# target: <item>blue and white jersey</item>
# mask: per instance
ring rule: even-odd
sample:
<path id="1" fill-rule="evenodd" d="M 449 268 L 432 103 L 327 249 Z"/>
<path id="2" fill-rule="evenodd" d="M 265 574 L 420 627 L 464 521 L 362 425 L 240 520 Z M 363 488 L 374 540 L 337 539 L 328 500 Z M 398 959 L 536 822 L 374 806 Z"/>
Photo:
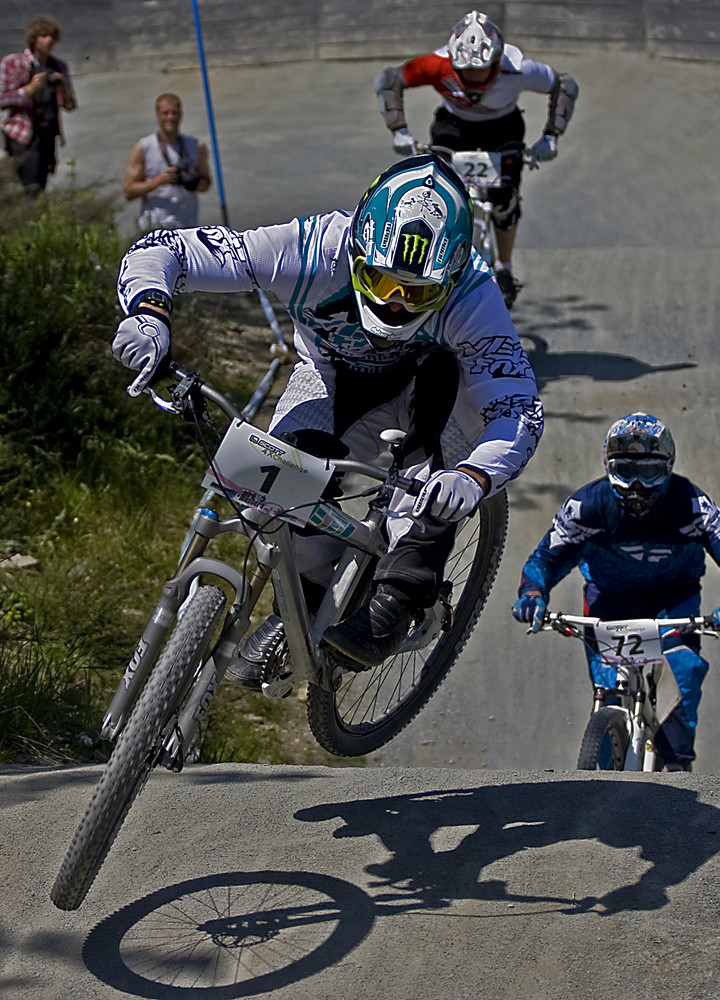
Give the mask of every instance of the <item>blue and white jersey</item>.
<path id="1" fill-rule="evenodd" d="M 621 594 L 667 587 L 696 586 L 705 571 L 706 552 L 720 566 L 720 511 L 715 503 L 688 479 L 672 474 L 668 489 L 644 517 L 632 517 L 627 513 L 605 477 L 585 485 L 568 498 L 555 516 L 551 527 L 523 567 L 520 593 L 537 589 L 547 599 L 552 588 L 575 567 L 600 590 Z"/>
<path id="2" fill-rule="evenodd" d="M 533 455 L 542 432 L 543 418 L 534 376 L 495 281 L 483 259 L 475 253 L 442 309 L 428 314 L 427 320 L 408 343 L 395 343 L 381 350 L 372 346 L 361 327 L 351 279 L 347 243 L 352 216 L 342 211 L 243 232 L 217 227 L 154 232 L 139 240 L 122 260 L 118 286 L 119 299 L 126 313 L 151 288 L 173 294 L 196 291 L 226 292 L 270 290 L 286 308 L 294 325 L 294 346 L 303 363 L 313 365 L 332 389 L 336 365 L 343 364 L 370 374 L 385 371 L 425 345 L 442 347 L 455 353 L 461 370 L 461 385 L 454 414 L 468 444 L 462 459 L 487 472 L 494 492 L 518 474 Z"/>

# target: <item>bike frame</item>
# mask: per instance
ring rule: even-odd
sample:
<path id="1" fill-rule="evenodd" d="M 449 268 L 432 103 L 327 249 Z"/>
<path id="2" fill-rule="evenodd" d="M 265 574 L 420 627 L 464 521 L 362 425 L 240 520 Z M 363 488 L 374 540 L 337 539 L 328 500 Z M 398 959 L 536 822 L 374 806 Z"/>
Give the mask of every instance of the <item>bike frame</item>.
<path id="1" fill-rule="evenodd" d="M 238 645 L 249 628 L 251 615 L 266 584 L 271 580 L 284 626 L 293 675 L 263 684 L 263 693 L 272 698 L 286 695 L 296 682 L 308 681 L 331 691 L 339 679 L 319 643 L 326 629 L 343 616 L 357 586 L 372 561 L 388 551 L 381 528 L 388 514 L 388 505 L 396 487 L 415 493 L 418 484 L 398 474 L 394 461 L 389 470 L 351 460 L 336 460 L 331 463 L 334 472 L 360 474 L 381 484 L 374 499 L 369 501 L 367 517 L 360 519 L 319 499 L 312 509 L 312 525 L 323 534 L 342 539 L 346 544 L 316 615 L 312 622 L 295 559 L 290 526 L 280 515 L 270 515 L 242 505 L 237 516 L 223 519 L 210 507 L 198 508 L 183 546 L 177 570 L 162 588 L 161 596 L 142 635 L 103 720 L 101 738 L 116 740 L 177 617 L 200 577 L 214 577 L 229 586 L 234 596 L 220 635 L 204 665 L 174 729 L 165 742 L 164 764 L 174 770 L 181 764 L 183 747 L 189 746 Z M 225 533 L 236 533 L 249 538 L 257 564 L 249 578 L 226 562 L 205 556 L 210 541 Z M 425 620 L 408 638 L 402 651 L 423 647 L 439 634 L 446 608 L 441 598 L 426 614 Z M 241 419 L 236 409 L 221 395 L 200 382 L 200 393 L 217 404 L 230 419 Z M 152 394 L 162 408 L 178 412 L 178 406 Z"/>

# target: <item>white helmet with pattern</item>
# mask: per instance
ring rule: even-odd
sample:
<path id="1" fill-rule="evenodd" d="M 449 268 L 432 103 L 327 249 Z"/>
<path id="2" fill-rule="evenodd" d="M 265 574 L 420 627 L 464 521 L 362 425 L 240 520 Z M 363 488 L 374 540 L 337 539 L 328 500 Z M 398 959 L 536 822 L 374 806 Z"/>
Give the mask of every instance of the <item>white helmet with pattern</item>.
<path id="1" fill-rule="evenodd" d="M 447 45 L 449 57 L 453 68 L 462 75 L 462 70 L 472 70 L 493 69 L 489 79 L 480 84 L 474 84 L 472 89 L 485 89 L 493 82 L 499 70 L 500 60 L 503 53 L 503 37 L 499 27 L 484 14 L 477 11 L 471 11 L 454 27 Z"/>

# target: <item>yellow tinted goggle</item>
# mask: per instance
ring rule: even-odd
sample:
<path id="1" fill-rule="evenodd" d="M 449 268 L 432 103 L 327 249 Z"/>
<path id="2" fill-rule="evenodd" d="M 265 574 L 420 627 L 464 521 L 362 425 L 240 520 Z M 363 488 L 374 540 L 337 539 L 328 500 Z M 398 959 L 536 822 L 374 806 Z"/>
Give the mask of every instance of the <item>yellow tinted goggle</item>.
<path id="1" fill-rule="evenodd" d="M 376 304 L 382 304 L 390 302 L 401 302 L 409 311 L 423 311 L 440 309 L 446 301 L 454 285 L 452 280 L 447 284 L 425 284 L 411 285 L 401 283 L 394 277 L 366 264 L 363 258 L 359 257 L 353 261 L 353 285 L 365 296 Z"/>

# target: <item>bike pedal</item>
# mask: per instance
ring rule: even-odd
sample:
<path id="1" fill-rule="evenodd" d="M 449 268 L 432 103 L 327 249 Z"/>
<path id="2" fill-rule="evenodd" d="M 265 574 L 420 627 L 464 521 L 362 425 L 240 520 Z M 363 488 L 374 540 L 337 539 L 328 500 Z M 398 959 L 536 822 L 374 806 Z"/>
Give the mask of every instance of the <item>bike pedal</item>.
<path id="1" fill-rule="evenodd" d="M 289 673 L 284 675 L 275 677 L 261 683 L 261 691 L 264 696 L 268 698 L 285 698 L 290 695 L 294 686 L 293 675 Z"/>

